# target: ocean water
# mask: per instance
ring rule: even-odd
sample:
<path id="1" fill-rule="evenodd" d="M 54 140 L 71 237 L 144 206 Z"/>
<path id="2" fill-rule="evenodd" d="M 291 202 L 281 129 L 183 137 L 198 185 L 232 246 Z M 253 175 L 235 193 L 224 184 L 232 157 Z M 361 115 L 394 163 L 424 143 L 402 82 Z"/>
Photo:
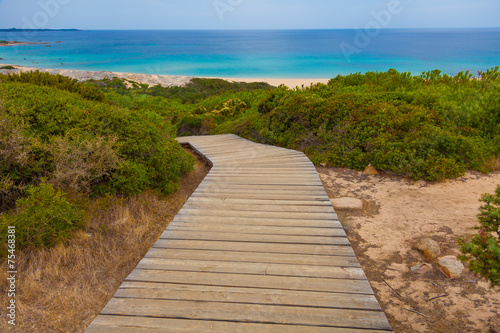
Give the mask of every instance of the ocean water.
<path id="1" fill-rule="evenodd" d="M 500 29 L 390 29 L 373 32 L 370 37 L 364 32 L 353 30 L 280 30 L 196 31 L 83 31 L 49 32 L 0 32 L 0 40 L 13 40 L 35 42 L 50 42 L 50 45 L 23 45 L 0 48 L 0 62 L 34 67 L 113 71 L 137 73 L 209 77 L 288 78 L 330 78 L 340 74 L 374 71 L 385 71 L 393 67 L 402 72 L 411 72 L 416 75 L 429 70 L 438 69 L 452 75 L 469 69 L 473 74 L 500 65 Z"/>

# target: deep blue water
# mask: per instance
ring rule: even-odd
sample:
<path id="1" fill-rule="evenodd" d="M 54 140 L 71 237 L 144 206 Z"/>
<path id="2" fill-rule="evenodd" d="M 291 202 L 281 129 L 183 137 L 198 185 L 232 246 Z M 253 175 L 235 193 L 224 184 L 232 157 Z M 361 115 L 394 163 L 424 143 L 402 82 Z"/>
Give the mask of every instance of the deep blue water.
<path id="1" fill-rule="evenodd" d="M 469 70 L 473 73 L 500 65 L 500 29 L 423 29 L 419 30 L 399 29 L 380 30 L 376 36 L 360 37 L 359 32 L 354 30 L 294 30 L 272 31 L 266 30 L 244 31 L 99 31 L 8 33 L 0 31 L 0 40 L 39 41 L 52 42 L 51 46 L 41 45 L 24 45 L 9 47 L 0 47 L 0 62 L 34 67 L 113 71 L 139 73 L 213 77 L 292 78 L 330 78 L 340 74 L 373 71 L 385 71 L 391 68 L 416 74 L 435 69 L 454 75 L 461 71 Z"/>

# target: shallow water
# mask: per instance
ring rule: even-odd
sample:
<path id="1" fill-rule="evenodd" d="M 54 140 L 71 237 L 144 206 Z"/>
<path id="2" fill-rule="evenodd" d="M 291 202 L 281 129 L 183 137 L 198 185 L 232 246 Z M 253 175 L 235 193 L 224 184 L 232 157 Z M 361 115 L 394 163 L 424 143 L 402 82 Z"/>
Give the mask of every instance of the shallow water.
<path id="1" fill-rule="evenodd" d="M 500 64 L 500 29 L 388 29 L 373 32 L 370 38 L 365 31 L 347 30 L 304 30 L 178 31 L 81 31 L 59 32 L 0 32 L 0 39 L 36 42 L 51 42 L 51 45 L 23 45 L 0 48 L 0 62 L 34 67 L 97 70 L 152 74 L 222 77 L 283 78 L 330 78 L 340 74 L 373 71 L 385 71 L 391 68 L 415 74 L 436 69 L 452 75 L 469 69 L 473 74 Z"/>

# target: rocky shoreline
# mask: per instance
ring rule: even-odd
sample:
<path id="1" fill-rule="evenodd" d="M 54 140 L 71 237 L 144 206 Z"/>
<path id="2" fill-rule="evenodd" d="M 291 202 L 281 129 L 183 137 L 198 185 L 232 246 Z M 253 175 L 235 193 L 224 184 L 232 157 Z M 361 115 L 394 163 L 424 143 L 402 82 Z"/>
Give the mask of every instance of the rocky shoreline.
<path id="1" fill-rule="evenodd" d="M 14 41 L 10 41 L 0 40 L 0 47 L 4 46 L 8 46 L 27 45 L 49 45 L 52 43 L 46 42 L 28 42 Z"/>

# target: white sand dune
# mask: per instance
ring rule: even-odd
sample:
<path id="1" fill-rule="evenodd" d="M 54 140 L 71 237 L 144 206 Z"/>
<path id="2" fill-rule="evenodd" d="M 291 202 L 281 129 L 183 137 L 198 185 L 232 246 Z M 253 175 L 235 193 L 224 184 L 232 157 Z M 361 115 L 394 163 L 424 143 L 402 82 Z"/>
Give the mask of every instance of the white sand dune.
<path id="1" fill-rule="evenodd" d="M 186 76 L 161 75 L 128 73 L 104 71 L 93 71 L 58 69 L 46 69 L 31 67 L 27 67 L 15 65 L 9 65 L 17 68 L 13 70 L 0 70 L 0 73 L 15 73 L 39 70 L 42 72 L 46 72 L 57 75 L 58 74 L 79 80 L 80 81 L 110 79 L 115 77 L 154 86 L 159 84 L 164 87 L 175 86 L 182 86 L 190 82 L 193 77 Z M 221 78 L 225 80 L 235 82 L 265 82 L 275 86 L 284 85 L 290 88 L 301 87 L 307 87 L 313 84 L 322 83 L 326 84 L 330 79 L 286 79 L 264 78 Z M 5 66 L 10 66 L 7 64 L 0 64 L 0 67 Z"/>

